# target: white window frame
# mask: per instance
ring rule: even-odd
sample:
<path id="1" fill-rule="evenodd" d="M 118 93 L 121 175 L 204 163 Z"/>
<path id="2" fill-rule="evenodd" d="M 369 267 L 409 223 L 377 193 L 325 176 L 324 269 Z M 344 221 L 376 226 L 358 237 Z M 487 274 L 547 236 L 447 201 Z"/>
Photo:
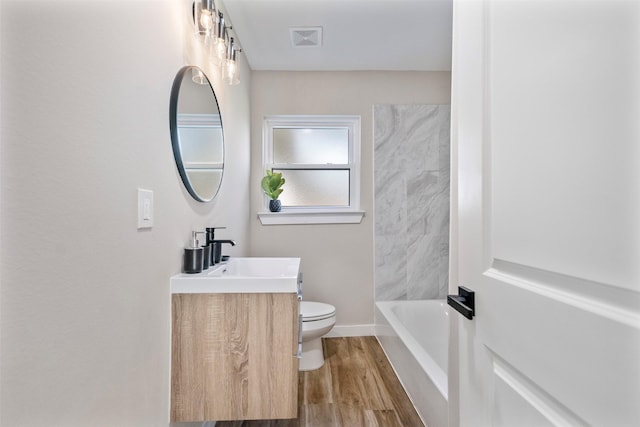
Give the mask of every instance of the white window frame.
<path id="1" fill-rule="evenodd" d="M 262 171 L 269 169 L 285 169 L 292 166 L 288 164 L 276 164 L 273 160 L 273 128 L 301 128 L 344 127 L 348 128 L 349 142 L 349 163 L 337 165 L 305 165 L 305 168 L 314 169 L 345 169 L 346 165 L 349 170 L 349 206 L 341 207 L 328 207 L 324 206 L 312 207 L 283 207 L 282 211 L 276 213 L 268 212 L 268 199 L 265 194 L 263 201 L 263 211 L 257 213 L 262 225 L 292 224 L 329 224 L 360 223 L 365 212 L 360 209 L 360 149 L 361 145 L 360 136 L 361 116 L 339 115 L 277 115 L 279 116 L 265 116 L 263 127 L 263 152 Z"/>
<path id="2" fill-rule="evenodd" d="M 221 115 L 217 114 L 203 114 L 182 113 L 178 114 L 176 123 L 179 131 L 180 128 L 205 128 L 222 129 Z M 184 169 L 200 169 L 223 170 L 224 165 L 224 159 L 221 163 L 203 162 L 184 162 Z M 223 155 L 223 160 L 224 158 L 224 144 L 222 141 Z"/>

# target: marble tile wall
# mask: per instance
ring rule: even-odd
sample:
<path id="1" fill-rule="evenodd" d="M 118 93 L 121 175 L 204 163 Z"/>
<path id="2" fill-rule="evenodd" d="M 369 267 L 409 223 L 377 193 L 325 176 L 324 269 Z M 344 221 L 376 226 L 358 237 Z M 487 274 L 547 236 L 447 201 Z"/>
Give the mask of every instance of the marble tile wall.
<path id="1" fill-rule="evenodd" d="M 374 105 L 374 126 L 375 242 L 375 297 L 376 301 L 446 298 L 448 285 L 449 211 L 450 175 L 450 105 Z"/>

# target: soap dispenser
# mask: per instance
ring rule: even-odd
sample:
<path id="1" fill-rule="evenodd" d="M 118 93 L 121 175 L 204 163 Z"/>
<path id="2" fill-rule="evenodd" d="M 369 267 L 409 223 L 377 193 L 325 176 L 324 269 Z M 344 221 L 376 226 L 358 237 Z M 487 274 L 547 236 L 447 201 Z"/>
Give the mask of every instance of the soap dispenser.
<path id="1" fill-rule="evenodd" d="M 189 274 L 193 274 L 202 272 L 203 268 L 203 248 L 199 246 L 199 241 L 198 243 L 197 236 L 198 232 L 194 231 L 193 230 L 192 235 L 191 247 L 185 248 L 184 255 L 184 272 Z"/>

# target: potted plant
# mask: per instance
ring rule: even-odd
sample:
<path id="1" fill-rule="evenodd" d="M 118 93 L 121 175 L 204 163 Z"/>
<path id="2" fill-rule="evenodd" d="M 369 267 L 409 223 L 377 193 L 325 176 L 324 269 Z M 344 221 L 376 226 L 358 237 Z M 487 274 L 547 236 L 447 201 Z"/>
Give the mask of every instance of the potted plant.
<path id="1" fill-rule="evenodd" d="M 275 173 L 270 170 L 266 170 L 266 175 L 262 179 L 261 186 L 265 194 L 270 198 L 269 207 L 271 212 L 281 212 L 281 201 L 277 199 L 283 191 L 282 186 L 285 182 L 285 180 L 282 176 L 282 173 Z"/>

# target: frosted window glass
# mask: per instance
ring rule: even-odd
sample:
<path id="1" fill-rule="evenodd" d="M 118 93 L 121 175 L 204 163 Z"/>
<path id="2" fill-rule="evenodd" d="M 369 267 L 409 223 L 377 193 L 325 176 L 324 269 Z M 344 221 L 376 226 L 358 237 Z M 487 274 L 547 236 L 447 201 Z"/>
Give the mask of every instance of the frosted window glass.
<path id="1" fill-rule="evenodd" d="M 215 196 L 220 185 L 222 177 L 222 170 L 192 169 L 186 169 L 187 176 L 192 187 L 198 195 L 204 199 L 210 199 Z"/>
<path id="2" fill-rule="evenodd" d="M 183 162 L 188 163 L 194 162 L 201 163 L 223 163 L 222 132 L 220 128 L 206 127 L 179 127 L 178 131 L 182 158 Z"/>
<path id="3" fill-rule="evenodd" d="M 274 169 L 274 172 L 282 172 L 283 176 L 286 180 L 284 191 L 279 198 L 282 202 L 283 206 L 302 207 L 309 206 L 349 206 L 349 169 L 333 170 L 280 170 Z"/>
<path id="4" fill-rule="evenodd" d="M 289 128 L 273 128 L 273 149 L 274 163 L 305 164 L 349 164 L 349 149 L 348 128 L 307 128 L 303 129 Z"/>

